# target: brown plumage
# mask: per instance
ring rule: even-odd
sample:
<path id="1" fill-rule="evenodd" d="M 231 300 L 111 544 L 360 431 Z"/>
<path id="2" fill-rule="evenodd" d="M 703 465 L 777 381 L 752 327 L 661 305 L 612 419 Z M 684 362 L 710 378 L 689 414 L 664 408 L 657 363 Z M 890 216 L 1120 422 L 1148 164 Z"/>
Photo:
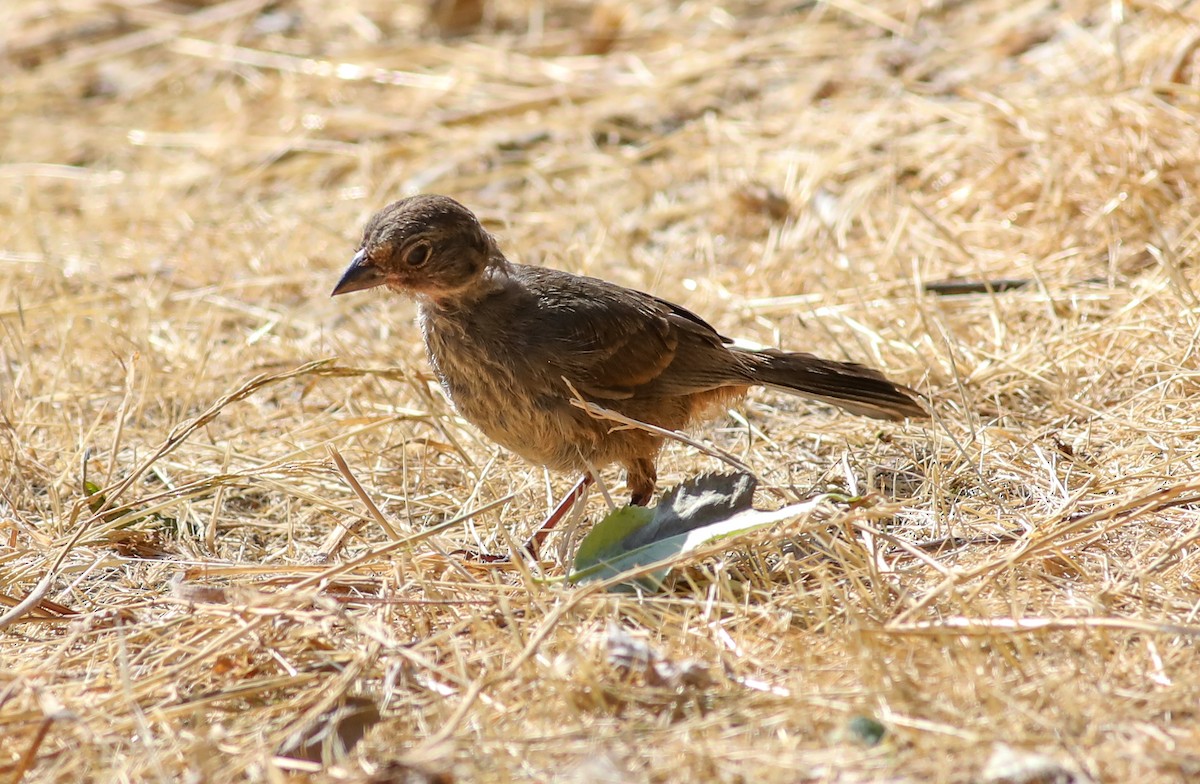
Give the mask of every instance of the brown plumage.
<path id="1" fill-rule="evenodd" d="M 887 380 L 880 372 L 857 364 L 820 359 L 809 354 L 737 348 L 696 314 L 665 300 L 591 277 L 509 262 L 472 213 L 448 196 L 422 195 L 396 201 L 368 221 L 358 253 L 333 291 L 334 295 L 381 286 L 416 297 L 429 360 L 458 411 L 493 440 L 533 463 L 587 475 L 613 462 L 625 467 L 634 504 L 646 504 L 654 493 L 660 437 L 640 429 L 614 429 L 611 422 L 596 419 L 571 404 L 571 386 L 586 399 L 631 418 L 671 430 L 682 429 L 717 405 L 741 397 L 749 385 L 762 385 L 835 405 L 857 414 L 884 419 L 929 416 L 912 390 Z"/>

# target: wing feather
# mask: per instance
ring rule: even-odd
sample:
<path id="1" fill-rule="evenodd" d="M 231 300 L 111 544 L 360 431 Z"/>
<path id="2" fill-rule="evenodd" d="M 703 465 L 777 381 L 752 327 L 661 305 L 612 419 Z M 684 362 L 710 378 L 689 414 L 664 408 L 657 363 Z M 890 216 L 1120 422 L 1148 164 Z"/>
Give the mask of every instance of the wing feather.
<path id="1" fill-rule="evenodd" d="M 644 396 L 685 395 L 740 381 L 737 358 L 723 346 L 730 342 L 696 314 L 660 298 L 595 279 L 544 268 L 520 267 L 518 273 L 529 290 L 537 296 L 540 305 L 532 315 L 531 338 L 545 354 L 551 371 L 566 379 L 583 394 L 598 399 L 622 400 Z"/>

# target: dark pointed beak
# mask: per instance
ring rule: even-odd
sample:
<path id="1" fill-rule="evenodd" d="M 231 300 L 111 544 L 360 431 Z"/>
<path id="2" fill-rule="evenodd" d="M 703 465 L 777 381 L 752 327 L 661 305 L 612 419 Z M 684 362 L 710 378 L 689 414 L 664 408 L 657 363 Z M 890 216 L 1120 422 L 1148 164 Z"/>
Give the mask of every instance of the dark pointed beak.
<path id="1" fill-rule="evenodd" d="M 351 292 L 364 290 L 378 287 L 384 283 L 384 275 L 380 269 L 368 262 L 365 249 L 357 252 L 341 278 L 331 293 L 331 297 Z"/>

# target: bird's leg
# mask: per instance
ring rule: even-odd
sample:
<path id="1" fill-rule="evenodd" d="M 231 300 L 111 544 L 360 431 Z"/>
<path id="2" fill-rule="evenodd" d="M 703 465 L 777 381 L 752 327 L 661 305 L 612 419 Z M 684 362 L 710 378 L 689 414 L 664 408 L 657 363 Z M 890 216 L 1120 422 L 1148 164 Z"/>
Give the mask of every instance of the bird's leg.
<path id="1" fill-rule="evenodd" d="M 631 505 L 638 506 L 647 506 L 652 498 L 655 490 L 657 475 L 655 463 L 653 459 L 640 458 L 630 462 L 627 466 L 627 484 L 631 492 Z"/>
<path id="2" fill-rule="evenodd" d="M 557 526 L 594 481 L 593 476 L 589 473 L 583 475 L 570 492 L 559 501 L 528 542 L 519 549 L 536 561 L 541 545 L 552 529 Z M 461 555 L 470 559 L 486 563 L 506 563 L 512 560 L 511 556 L 482 553 L 470 550 L 460 549 L 452 552 L 456 555 Z"/>
<path id="3" fill-rule="evenodd" d="M 562 498 L 546 518 L 530 540 L 523 549 L 536 558 L 541 545 L 551 530 L 557 526 L 594 481 L 592 473 L 585 473 L 570 492 Z"/>

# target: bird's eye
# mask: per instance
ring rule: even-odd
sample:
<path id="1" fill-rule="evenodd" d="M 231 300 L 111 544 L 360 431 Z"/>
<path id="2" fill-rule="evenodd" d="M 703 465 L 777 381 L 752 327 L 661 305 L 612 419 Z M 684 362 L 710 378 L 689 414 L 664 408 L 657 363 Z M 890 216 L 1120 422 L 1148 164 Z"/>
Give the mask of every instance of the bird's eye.
<path id="1" fill-rule="evenodd" d="M 414 245 L 408 252 L 405 257 L 405 261 L 409 266 L 416 267 L 422 266 L 428 261 L 431 254 L 431 248 L 429 244 L 425 242 L 421 242 Z"/>

